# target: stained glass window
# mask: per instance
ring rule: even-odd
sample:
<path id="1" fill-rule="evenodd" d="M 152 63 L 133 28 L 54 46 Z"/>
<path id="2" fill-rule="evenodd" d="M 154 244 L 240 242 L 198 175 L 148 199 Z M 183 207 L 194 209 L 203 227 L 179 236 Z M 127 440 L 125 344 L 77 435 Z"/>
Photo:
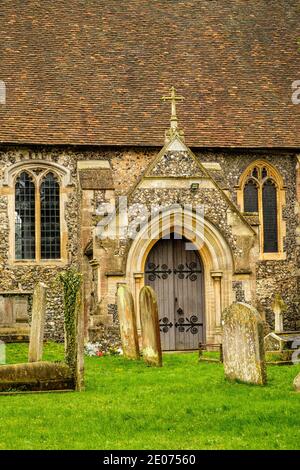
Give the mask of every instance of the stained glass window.
<path id="1" fill-rule="evenodd" d="M 16 180 L 15 189 L 15 255 L 16 259 L 35 259 L 35 186 L 30 176 L 27 172 L 22 172 Z"/>
<path id="2" fill-rule="evenodd" d="M 245 184 L 244 191 L 244 211 L 247 212 L 258 212 L 258 191 L 257 184 L 252 180 L 247 180 L 249 181 Z"/>
<path id="3" fill-rule="evenodd" d="M 278 242 L 277 201 L 277 192 L 275 184 L 272 180 L 268 179 L 264 184 L 262 193 L 263 201 L 263 217 L 264 225 L 263 223 L 264 233 L 264 252 L 270 253 L 278 251 Z"/>
<path id="4" fill-rule="evenodd" d="M 41 211 L 41 259 L 55 259 L 60 258 L 60 190 L 58 182 L 52 173 L 48 173 L 42 182 L 40 191 Z"/>

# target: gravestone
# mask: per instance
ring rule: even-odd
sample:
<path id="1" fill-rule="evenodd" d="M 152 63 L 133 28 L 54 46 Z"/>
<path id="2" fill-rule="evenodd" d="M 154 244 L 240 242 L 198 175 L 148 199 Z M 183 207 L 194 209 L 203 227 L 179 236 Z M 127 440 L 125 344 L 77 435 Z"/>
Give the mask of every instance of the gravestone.
<path id="1" fill-rule="evenodd" d="M 162 356 L 160 336 L 158 309 L 156 294 L 152 288 L 148 286 L 145 286 L 141 289 L 139 298 L 142 334 L 142 352 L 144 360 L 147 364 L 162 367 Z"/>
<path id="2" fill-rule="evenodd" d="M 292 332 L 288 332 L 278 333 L 272 332 L 265 336 L 264 341 L 265 351 L 276 351 L 280 352 L 285 351 L 291 351 L 295 349 L 300 343 L 300 331 L 294 331 Z"/>
<path id="3" fill-rule="evenodd" d="M 4 342 L 0 340 L 0 362 L 1 366 L 2 364 L 6 364 L 6 346 Z"/>
<path id="4" fill-rule="evenodd" d="M 74 303 L 70 307 L 69 315 L 65 315 L 65 361 L 73 373 L 75 381 L 75 387 L 78 392 L 84 389 L 84 319 L 82 298 L 83 298 L 82 286 L 79 284 Z M 67 294 L 65 291 L 65 303 L 67 303 Z"/>
<path id="5" fill-rule="evenodd" d="M 39 283 L 34 287 L 32 310 L 32 317 L 30 335 L 29 353 L 28 360 L 30 362 L 36 362 L 42 360 L 43 349 L 44 329 L 45 322 L 46 304 L 46 297 L 47 287 L 44 283 Z"/>
<path id="6" fill-rule="evenodd" d="M 136 323 L 136 319 L 133 298 L 131 293 L 129 289 L 126 285 L 119 285 L 117 293 L 118 313 L 119 317 L 122 346 L 124 356 L 130 359 L 140 359 L 139 350 L 138 337 Z"/>
<path id="7" fill-rule="evenodd" d="M 13 313 L 13 306 L 12 301 L 10 296 L 6 296 L 0 295 L 0 325 L 3 326 L 10 326 L 14 325 L 15 321 Z"/>
<path id="8" fill-rule="evenodd" d="M 75 334 L 76 340 L 76 352 L 75 350 L 76 358 L 75 356 L 76 366 L 74 371 L 75 383 L 75 387 L 78 392 L 84 390 L 84 322 L 83 297 L 83 290 L 82 285 L 77 294 L 76 299 L 75 313 L 76 323 L 76 330 Z"/>
<path id="9" fill-rule="evenodd" d="M 274 300 L 272 306 L 273 311 L 275 316 L 275 333 L 282 333 L 283 331 L 283 314 L 287 309 L 286 305 L 284 301 L 281 296 L 277 293 L 278 294 L 275 294 Z"/>
<path id="10" fill-rule="evenodd" d="M 296 392 L 300 392 L 300 372 L 295 378 L 293 382 L 293 385 Z"/>
<path id="11" fill-rule="evenodd" d="M 263 322 L 257 310 L 253 307 L 244 303 L 234 303 L 224 311 L 222 316 L 223 330 L 223 358 L 225 375 L 227 379 L 242 381 L 242 382 L 262 385 L 266 383 L 266 373 L 264 353 L 264 337 Z"/>

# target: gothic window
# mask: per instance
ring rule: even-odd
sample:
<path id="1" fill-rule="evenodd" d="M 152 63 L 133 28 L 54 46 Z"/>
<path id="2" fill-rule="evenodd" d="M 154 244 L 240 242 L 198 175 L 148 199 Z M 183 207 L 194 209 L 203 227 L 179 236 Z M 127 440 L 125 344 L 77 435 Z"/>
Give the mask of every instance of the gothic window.
<path id="1" fill-rule="evenodd" d="M 60 190 L 59 185 L 52 173 L 48 173 L 42 182 L 40 191 L 41 209 L 41 259 L 55 259 L 60 258 L 60 197 L 59 199 Z"/>
<path id="2" fill-rule="evenodd" d="M 60 215 L 60 183 L 55 174 L 44 169 L 37 170 L 23 171 L 17 176 L 15 183 L 15 260 L 51 260 L 61 258 L 61 238 Z"/>
<path id="3" fill-rule="evenodd" d="M 15 253 L 16 259 L 35 259 L 35 186 L 29 174 L 23 171 L 16 180 L 15 191 Z"/>
<path id="4" fill-rule="evenodd" d="M 271 179 L 267 179 L 262 187 L 263 216 L 264 236 L 264 252 L 278 252 L 278 232 L 277 209 L 277 192 L 275 184 Z"/>
<path id="5" fill-rule="evenodd" d="M 258 188 L 257 184 L 254 180 L 250 179 L 246 182 L 246 183 L 244 187 L 244 211 L 247 212 L 258 212 Z"/>
<path id="6" fill-rule="evenodd" d="M 267 254 L 282 252 L 282 241 L 280 235 L 281 231 L 281 204 L 280 191 L 282 187 L 282 181 L 280 176 L 271 165 L 263 162 L 257 162 L 248 169 L 242 178 L 241 188 L 243 197 L 242 205 L 245 213 L 257 213 L 259 217 L 260 227 L 260 244 L 262 253 Z"/>

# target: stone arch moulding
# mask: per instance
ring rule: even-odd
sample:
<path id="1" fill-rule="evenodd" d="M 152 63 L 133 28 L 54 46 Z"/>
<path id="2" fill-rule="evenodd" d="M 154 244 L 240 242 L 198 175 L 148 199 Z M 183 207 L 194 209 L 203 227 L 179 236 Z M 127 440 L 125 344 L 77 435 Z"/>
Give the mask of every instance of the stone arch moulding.
<path id="1" fill-rule="evenodd" d="M 136 307 L 138 328 L 140 332 L 139 293 L 144 284 L 144 270 L 147 257 L 151 249 L 158 240 L 171 232 L 175 232 L 191 241 L 198 251 L 203 263 L 204 268 L 205 300 L 204 298 L 206 326 L 206 343 L 221 342 L 221 313 L 224 308 L 232 303 L 233 299 L 232 288 L 232 280 L 234 265 L 231 249 L 222 235 L 212 223 L 191 211 L 185 211 L 184 218 L 184 227 L 182 223 L 182 212 L 172 209 L 156 216 L 149 223 L 142 228 L 132 243 L 128 253 L 126 267 L 126 282 L 132 291 Z M 151 230 L 151 238 L 147 238 L 147 231 Z M 201 230 L 194 229 L 201 226 Z"/>
<path id="2" fill-rule="evenodd" d="M 274 180 L 280 189 L 284 189 L 284 182 L 282 177 L 280 173 L 271 163 L 266 160 L 262 159 L 259 159 L 252 161 L 244 170 L 242 174 L 239 179 L 238 189 L 243 189 L 244 186 L 248 178 L 248 174 L 256 167 L 265 167 L 270 171 L 270 175 Z"/>
<path id="3" fill-rule="evenodd" d="M 70 170 L 59 164 L 54 162 L 49 162 L 44 160 L 34 159 L 27 160 L 25 159 L 5 168 L 3 176 L 3 186 L 10 186 L 12 183 L 12 181 L 19 172 L 23 170 L 29 170 L 27 171 L 33 170 L 39 167 L 45 171 L 47 170 L 52 171 L 57 174 L 62 178 L 62 182 L 63 186 L 72 186 L 71 175 Z"/>

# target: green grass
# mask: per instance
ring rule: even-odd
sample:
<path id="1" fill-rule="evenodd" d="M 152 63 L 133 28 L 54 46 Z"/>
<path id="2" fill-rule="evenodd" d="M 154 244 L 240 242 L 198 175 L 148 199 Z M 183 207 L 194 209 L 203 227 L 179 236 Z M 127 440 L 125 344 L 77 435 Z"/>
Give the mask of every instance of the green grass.
<path id="1" fill-rule="evenodd" d="M 197 363 L 197 353 L 164 355 L 164 367 L 160 369 L 149 368 L 142 362 L 131 362 L 119 357 L 86 358 L 86 391 L 81 393 L 59 393 L 0 396 L 0 449 L 215 449 L 300 449 L 300 394 L 293 393 L 292 380 L 300 370 L 300 366 L 268 367 L 268 386 L 261 387 L 225 382 L 222 364 Z M 27 345 L 8 345 L 8 362 L 27 361 Z M 49 344 L 45 348 L 45 359 L 62 359 L 62 346 Z"/>

